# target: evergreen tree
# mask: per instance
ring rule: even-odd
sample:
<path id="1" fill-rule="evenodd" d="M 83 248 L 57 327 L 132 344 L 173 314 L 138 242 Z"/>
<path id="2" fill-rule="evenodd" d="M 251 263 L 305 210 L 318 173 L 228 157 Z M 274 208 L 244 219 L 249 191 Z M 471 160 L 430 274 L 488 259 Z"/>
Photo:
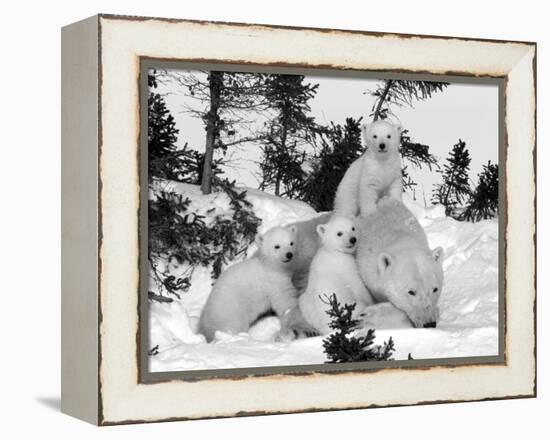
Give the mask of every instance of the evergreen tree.
<path id="1" fill-rule="evenodd" d="M 421 168 L 426 165 L 431 171 L 433 166 L 438 167 L 437 160 L 429 151 L 429 146 L 418 142 L 413 142 L 409 134 L 408 130 L 404 130 L 401 135 L 401 142 L 400 149 L 401 155 L 405 163 L 404 167 L 406 168 L 407 164 L 412 165 L 413 168 Z"/>
<path id="2" fill-rule="evenodd" d="M 383 80 L 375 90 L 370 94 L 376 98 L 372 111 L 372 115 L 374 122 L 378 119 L 386 119 L 391 112 L 389 107 L 392 105 L 413 107 L 414 101 L 422 101 L 430 98 L 436 93 L 443 91 L 450 83 L 445 82 L 425 81 L 390 80 Z"/>
<path id="3" fill-rule="evenodd" d="M 352 314 L 357 304 L 344 304 L 342 307 L 333 293 L 325 302 L 331 307 L 326 312 L 331 319 L 330 328 L 335 331 L 323 340 L 323 346 L 328 358 L 327 363 L 362 362 L 369 361 L 375 361 L 392 360 L 392 355 L 394 351 L 394 344 L 391 337 L 382 345 L 374 345 L 375 335 L 375 329 L 368 329 L 365 336 L 351 336 L 352 333 L 359 328 L 359 320 L 353 319 Z"/>
<path id="4" fill-rule="evenodd" d="M 213 279 L 217 278 L 226 264 L 243 255 L 254 240 L 261 221 L 253 212 L 252 205 L 246 197 L 246 192 L 236 188 L 235 182 L 219 181 L 219 189 L 225 192 L 229 199 L 230 212 L 214 216 L 208 222 L 205 217 L 190 209 L 191 200 L 172 191 L 156 190 L 153 200 L 149 200 L 148 218 L 149 222 L 149 261 L 151 278 L 156 284 L 160 295 L 150 292 L 149 299 L 167 303 L 167 294 L 180 298 L 180 293 L 188 290 L 191 285 L 191 277 L 196 267 L 211 267 Z M 184 264 L 188 271 L 178 277 L 163 272 L 160 268 L 167 259 L 175 258 L 179 264 Z"/>
<path id="5" fill-rule="evenodd" d="M 329 211 L 333 209 L 333 204 L 337 188 L 349 166 L 362 154 L 363 149 L 361 139 L 360 119 L 347 118 L 344 125 L 331 123 L 331 127 L 327 130 L 327 136 L 322 138 L 322 147 L 314 159 L 313 169 L 308 178 L 304 188 L 304 200 L 310 204 L 316 211 Z"/>
<path id="6" fill-rule="evenodd" d="M 174 118 L 167 109 L 163 96 L 154 91 L 158 87 L 157 73 L 153 71 L 149 76 L 148 152 L 151 195 L 148 205 L 149 235 L 149 244 L 148 255 L 151 278 L 157 288 L 157 293 L 149 291 L 149 300 L 169 303 L 173 296 L 179 299 L 181 293 L 189 290 L 191 274 L 197 266 L 210 266 L 214 278 L 218 277 L 224 264 L 242 255 L 254 239 L 261 221 L 253 212 L 251 203 L 246 199 L 246 192 L 237 190 L 234 182 L 212 178 L 219 174 L 220 160 L 213 160 L 210 168 L 211 178 L 221 190 L 227 194 L 231 209 L 230 214 L 218 215 L 207 222 L 204 217 L 190 210 L 191 200 L 171 191 L 164 190 L 154 182 L 155 178 L 167 179 L 196 184 L 201 183 L 204 169 L 205 154 L 187 148 L 187 143 L 181 150 L 176 147 L 178 131 L 175 126 Z M 176 277 L 165 272 L 163 268 L 165 260 L 174 258 L 188 269 L 183 275 Z"/>
<path id="7" fill-rule="evenodd" d="M 202 160 L 202 169 L 200 173 L 202 193 L 209 194 L 212 190 L 216 171 L 222 164 L 227 165 L 224 158 L 230 146 L 246 143 L 258 139 L 250 136 L 235 138 L 237 126 L 246 125 L 247 121 L 246 114 L 265 108 L 264 85 L 265 75 L 256 73 L 229 72 L 223 71 L 207 71 L 206 79 L 201 76 L 188 71 L 169 71 L 162 74 L 187 90 L 188 97 L 193 98 L 205 106 L 199 109 L 187 107 L 187 112 L 203 121 L 205 128 L 205 151 Z"/>
<path id="8" fill-rule="evenodd" d="M 489 219 L 498 215 L 499 177 L 499 169 L 498 164 L 492 164 L 489 160 L 488 164 L 483 166 L 483 170 L 478 176 L 478 183 L 465 209 L 462 213 L 460 219 L 475 222 L 485 219 Z"/>
<path id="9" fill-rule="evenodd" d="M 414 195 L 415 193 L 415 188 L 417 185 L 417 183 L 413 181 L 408 171 L 408 165 L 407 167 L 406 165 L 402 167 L 402 179 L 403 189 L 404 191 L 408 189 L 412 191 Z"/>
<path id="10" fill-rule="evenodd" d="M 148 76 L 149 93 L 148 102 L 148 167 L 150 180 L 157 178 L 173 180 L 188 183 L 197 184 L 201 182 L 204 160 L 204 154 L 197 151 L 189 149 L 187 142 L 181 149 L 176 146 L 179 131 L 176 127 L 175 121 L 167 107 L 163 96 L 154 90 L 158 88 L 157 71 L 151 71 Z M 220 174 L 220 161 L 212 161 L 212 175 Z"/>
<path id="11" fill-rule="evenodd" d="M 179 173 L 183 171 L 179 159 L 176 144 L 179 131 L 175 126 L 175 122 L 173 117 L 167 108 L 163 97 L 159 94 L 154 92 L 158 84 L 154 73 L 153 72 L 148 75 L 149 94 L 148 99 L 148 151 L 149 173 L 150 177 L 156 177 L 168 179 L 174 179 Z"/>
<path id="12" fill-rule="evenodd" d="M 301 194 L 306 177 L 303 167 L 307 159 L 304 147 L 314 143 L 316 135 L 320 130 L 312 117 L 308 116 L 310 109 L 309 100 L 313 98 L 317 92 L 318 85 L 305 84 L 303 75 L 270 74 L 266 76 L 265 87 L 265 98 L 270 110 L 274 111 L 274 116 L 266 122 L 261 136 L 263 157 L 260 163 L 260 173 L 261 177 L 260 190 L 272 189 L 276 195 L 291 198 L 295 198 Z"/>
<path id="13" fill-rule="evenodd" d="M 441 171 L 443 182 L 437 185 L 433 194 L 432 203 L 436 204 L 440 204 L 444 206 L 446 215 L 458 218 L 457 210 L 471 194 L 468 174 L 470 168 L 471 158 L 465 142 L 459 139 L 458 143 L 454 145 L 446 161 L 446 163 Z"/>

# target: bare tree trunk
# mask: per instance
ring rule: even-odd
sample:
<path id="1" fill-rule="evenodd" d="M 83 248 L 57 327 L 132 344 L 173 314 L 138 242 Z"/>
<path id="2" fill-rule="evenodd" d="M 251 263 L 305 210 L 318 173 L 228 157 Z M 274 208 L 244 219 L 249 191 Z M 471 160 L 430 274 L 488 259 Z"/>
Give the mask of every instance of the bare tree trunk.
<path id="1" fill-rule="evenodd" d="M 379 119 L 381 110 L 384 103 L 387 97 L 388 93 L 392 86 L 393 82 L 393 80 L 388 80 L 387 79 L 386 84 L 381 96 L 380 97 L 375 110 L 373 118 L 373 121 L 377 121 Z"/>
<path id="2" fill-rule="evenodd" d="M 283 130 L 281 138 L 281 143 L 280 147 L 275 148 L 279 150 L 278 155 L 279 159 L 281 155 L 280 151 L 284 152 L 286 148 L 287 134 L 287 127 L 285 123 L 283 126 Z M 275 186 L 275 194 L 276 196 L 280 196 L 280 189 L 282 177 L 282 172 L 280 164 L 279 164 L 277 168 Z"/>
<path id="3" fill-rule="evenodd" d="M 209 76 L 210 102 L 210 109 L 205 117 L 206 121 L 206 140 L 204 162 L 201 185 L 201 190 L 203 194 L 210 194 L 212 189 L 212 165 L 215 141 L 218 135 L 218 131 L 220 99 L 221 90 L 223 85 L 223 73 L 212 71 Z"/>
<path id="4" fill-rule="evenodd" d="M 279 170 L 277 170 L 275 184 L 275 189 L 274 191 L 276 196 L 279 196 L 280 194 L 280 186 L 281 178 L 280 174 L 281 174 Z"/>

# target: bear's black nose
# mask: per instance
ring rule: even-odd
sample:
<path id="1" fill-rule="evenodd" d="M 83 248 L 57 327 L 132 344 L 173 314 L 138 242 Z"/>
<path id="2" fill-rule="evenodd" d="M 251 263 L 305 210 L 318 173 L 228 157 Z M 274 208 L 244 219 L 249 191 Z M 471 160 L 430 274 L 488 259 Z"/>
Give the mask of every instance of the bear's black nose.
<path id="1" fill-rule="evenodd" d="M 422 326 L 425 328 L 435 328 L 436 326 L 436 322 L 434 321 L 426 323 Z"/>
<path id="2" fill-rule="evenodd" d="M 291 252 L 287 252 L 286 255 L 287 259 L 291 259 L 293 257 L 293 253 Z"/>
<path id="3" fill-rule="evenodd" d="M 386 146 L 385 143 L 381 143 L 380 142 L 379 147 L 381 151 L 385 150 Z"/>
<path id="4" fill-rule="evenodd" d="M 356 237 L 351 237 L 349 240 L 351 244 L 355 244 L 357 240 L 356 241 Z"/>

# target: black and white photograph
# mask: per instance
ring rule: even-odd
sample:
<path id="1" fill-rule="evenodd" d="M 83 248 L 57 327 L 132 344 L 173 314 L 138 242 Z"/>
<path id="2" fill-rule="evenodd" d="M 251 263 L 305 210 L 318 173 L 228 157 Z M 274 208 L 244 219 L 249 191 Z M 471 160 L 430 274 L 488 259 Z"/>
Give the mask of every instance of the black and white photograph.
<path id="1" fill-rule="evenodd" d="M 496 82 L 383 75 L 379 77 L 328 72 L 262 71 L 167 66 L 160 63 L 141 76 L 146 83 L 147 139 L 147 241 L 148 245 L 147 328 L 148 369 L 150 373 L 359 362 L 427 360 L 497 356 L 502 353 L 500 257 L 499 157 L 501 137 L 500 88 Z"/>
<path id="2" fill-rule="evenodd" d="M 4 58 L 2 263 L 4 292 L 2 393 L 7 409 L 0 431 L 2 439 L 41 438 L 45 432 L 80 440 L 124 436 L 140 439 L 334 440 L 356 435 L 392 440 L 542 439 L 549 428 L 550 383 L 539 373 L 550 369 L 545 336 L 550 334 L 548 270 L 550 207 L 544 195 L 550 183 L 547 118 L 550 58 L 540 55 L 550 44 L 545 4 L 531 0 L 499 5 L 478 1 L 443 4 L 435 0 L 380 2 L 260 2 L 247 0 L 186 2 L 129 0 L 55 3 L 24 0 L 3 5 Z"/>

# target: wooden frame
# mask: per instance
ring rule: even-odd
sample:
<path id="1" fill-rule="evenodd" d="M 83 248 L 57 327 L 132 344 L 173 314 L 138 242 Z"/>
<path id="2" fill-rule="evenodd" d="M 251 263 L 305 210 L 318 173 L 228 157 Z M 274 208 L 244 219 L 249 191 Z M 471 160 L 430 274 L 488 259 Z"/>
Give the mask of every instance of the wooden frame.
<path id="1" fill-rule="evenodd" d="M 319 29 L 311 29 L 99 15 L 63 28 L 62 40 L 63 107 L 62 112 L 62 184 L 63 192 L 62 411 L 99 425 L 259 414 L 481 400 L 536 396 L 535 273 L 536 47 L 533 43 L 402 35 Z M 505 157 L 507 217 L 505 232 L 506 283 L 505 298 L 506 353 L 504 363 L 476 365 L 455 365 L 364 370 L 301 374 L 277 372 L 245 377 L 142 383 L 139 368 L 139 297 L 140 272 L 139 213 L 140 206 L 139 151 L 140 122 L 139 81 L 141 59 L 153 59 L 272 66 L 498 78 L 505 83 Z"/>

